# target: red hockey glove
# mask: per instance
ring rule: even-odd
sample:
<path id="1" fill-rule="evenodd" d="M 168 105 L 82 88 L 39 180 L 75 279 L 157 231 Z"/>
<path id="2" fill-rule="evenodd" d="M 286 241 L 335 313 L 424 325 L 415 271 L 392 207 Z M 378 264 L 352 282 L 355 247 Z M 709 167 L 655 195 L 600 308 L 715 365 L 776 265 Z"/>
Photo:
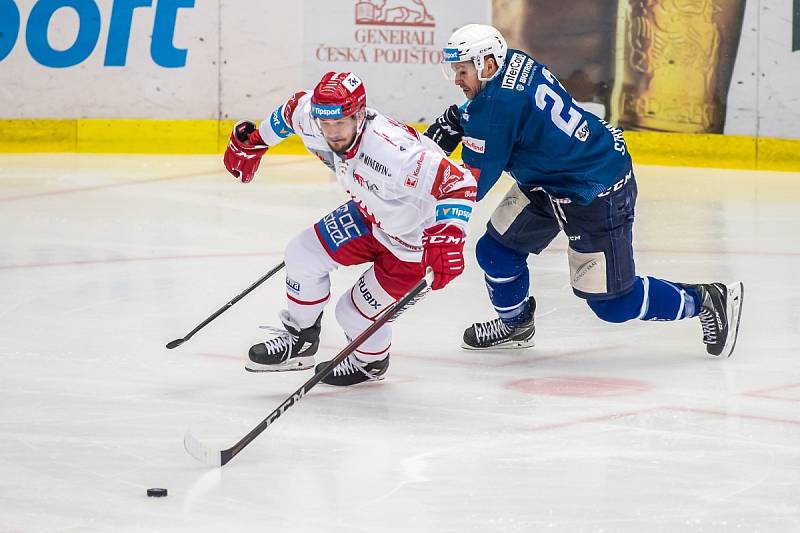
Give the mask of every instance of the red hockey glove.
<path id="1" fill-rule="evenodd" d="M 438 224 L 425 229 L 422 241 L 423 245 L 423 263 L 426 267 L 430 266 L 434 272 L 434 281 L 432 285 L 433 290 L 444 288 L 447 284 L 463 272 L 464 266 L 463 249 L 466 239 L 462 230 L 458 227 L 453 225 Z"/>
<path id="2" fill-rule="evenodd" d="M 258 168 L 262 157 L 268 148 L 254 123 L 246 121 L 241 121 L 234 126 L 229 143 L 224 155 L 224 163 L 227 170 L 235 177 L 246 183 L 250 182 Z"/>

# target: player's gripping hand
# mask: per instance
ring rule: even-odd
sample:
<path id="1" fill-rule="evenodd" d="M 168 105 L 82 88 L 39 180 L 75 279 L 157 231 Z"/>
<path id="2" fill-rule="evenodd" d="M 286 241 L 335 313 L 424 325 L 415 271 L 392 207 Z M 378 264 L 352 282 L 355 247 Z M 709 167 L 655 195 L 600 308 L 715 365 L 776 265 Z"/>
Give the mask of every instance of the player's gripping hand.
<path id="1" fill-rule="evenodd" d="M 423 134 L 431 139 L 449 156 L 456 148 L 464 135 L 464 131 L 460 123 L 460 111 L 457 105 L 452 105 L 445 110 L 443 114 L 436 119 L 427 129 Z"/>
<path id="2" fill-rule="evenodd" d="M 431 267 L 434 273 L 434 279 L 431 289 L 436 290 L 443 288 L 451 281 L 462 273 L 464 269 L 463 249 L 466 239 L 462 230 L 458 226 L 452 225 L 438 224 L 424 230 L 422 242 L 423 246 L 423 266 Z"/>
<path id="3" fill-rule="evenodd" d="M 268 148 L 254 123 L 246 121 L 241 121 L 234 126 L 229 143 L 224 155 L 224 163 L 227 170 L 235 177 L 246 183 L 250 182 L 258 168 L 262 157 Z"/>

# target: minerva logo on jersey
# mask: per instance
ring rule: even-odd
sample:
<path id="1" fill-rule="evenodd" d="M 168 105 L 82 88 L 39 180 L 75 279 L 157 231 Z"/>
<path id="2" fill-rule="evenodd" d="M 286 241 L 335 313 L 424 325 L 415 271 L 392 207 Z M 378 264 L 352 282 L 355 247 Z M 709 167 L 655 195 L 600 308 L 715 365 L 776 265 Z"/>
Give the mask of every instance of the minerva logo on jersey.
<path id="1" fill-rule="evenodd" d="M 374 159 L 365 153 L 361 151 L 358 155 L 358 159 L 373 170 L 379 173 L 388 177 L 391 177 L 391 173 L 386 165 Z"/>

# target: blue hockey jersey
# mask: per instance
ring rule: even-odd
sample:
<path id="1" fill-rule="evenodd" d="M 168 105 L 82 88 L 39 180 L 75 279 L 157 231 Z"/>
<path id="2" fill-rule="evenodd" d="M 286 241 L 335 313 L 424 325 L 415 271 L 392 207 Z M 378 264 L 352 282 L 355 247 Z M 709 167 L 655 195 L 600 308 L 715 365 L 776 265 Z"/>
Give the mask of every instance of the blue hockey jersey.
<path id="1" fill-rule="evenodd" d="M 461 124 L 464 130 L 462 158 L 478 177 L 478 201 L 488 192 L 505 170 L 520 184 L 530 188 L 540 187 L 556 198 L 568 198 L 579 205 L 586 205 L 622 178 L 630 167 L 631 161 L 621 131 L 581 108 L 548 69 L 523 52 L 509 48 L 503 69 L 475 97 L 461 108 Z"/>

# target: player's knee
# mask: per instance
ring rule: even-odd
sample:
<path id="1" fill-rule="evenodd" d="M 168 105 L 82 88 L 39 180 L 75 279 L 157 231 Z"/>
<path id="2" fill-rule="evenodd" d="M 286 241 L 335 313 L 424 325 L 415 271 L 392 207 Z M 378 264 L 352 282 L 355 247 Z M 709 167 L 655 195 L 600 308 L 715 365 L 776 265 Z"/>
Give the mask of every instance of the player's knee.
<path id="1" fill-rule="evenodd" d="M 478 241 L 476 247 L 476 258 L 479 265 L 485 274 L 493 278 L 510 277 L 519 273 L 527 267 L 527 254 L 517 252 L 505 246 L 487 232 Z"/>
<path id="2" fill-rule="evenodd" d="M 335 315 L 337 322 L 345 332 L 362 330 L 369 326 L 369 320 L 359 314 L 352 301 L 349 291 L 347 291 L 340 296 L 337 302 L 335 310 Z"/>
<path id="3" fill-rule="evenodd" d="M 622 323 L 637 318 L 640 313 L 643 300 L 643 286 L 640 278 L 637 278 L 632 289 L 623 295 L 605 299 L 599 299 L 595 298 L 587 299 L 587 303 L 590 308 L 596 315 L 599 319 L 612 323 Z"/>
<path id="4" fill-rule="evenodd" d="M 374 268 L 370 268 L 359 278 L 350 290 L 344 294 L 337 304 L 336 313 L 337 319 L 345 331 L 359 331 L 364 329 L 383 313 L 385 309 L 395 302 L 395 298 L 391 296 L 377 280 Z"/>

